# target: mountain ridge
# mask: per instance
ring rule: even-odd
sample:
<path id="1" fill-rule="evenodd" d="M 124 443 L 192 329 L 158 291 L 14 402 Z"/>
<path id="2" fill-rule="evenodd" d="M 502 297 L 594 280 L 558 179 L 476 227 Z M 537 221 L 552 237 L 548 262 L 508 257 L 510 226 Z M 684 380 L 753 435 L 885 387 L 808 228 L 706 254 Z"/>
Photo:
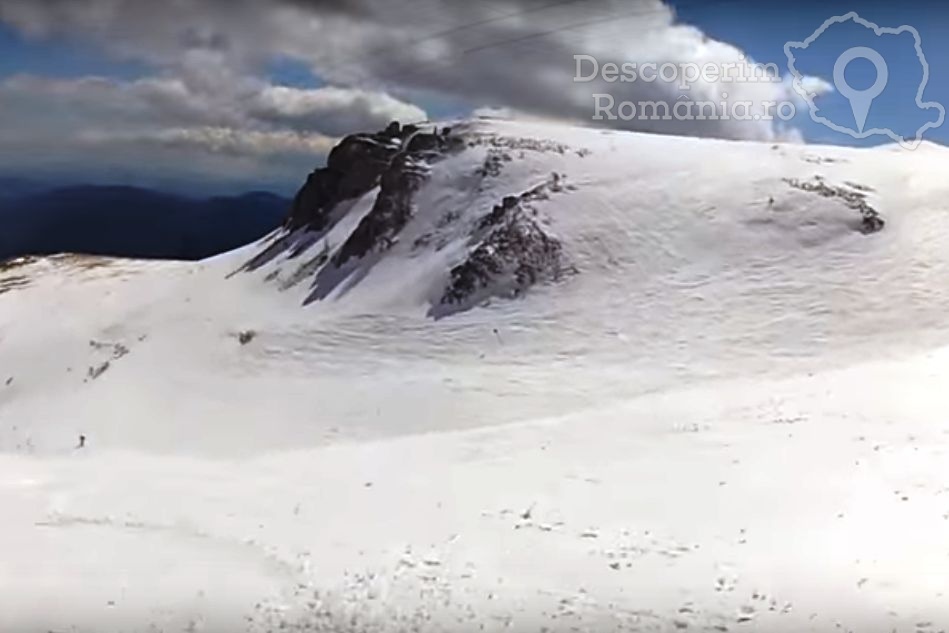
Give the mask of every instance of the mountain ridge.
<path id="1" fill-rule="evenodd" d="M 188 197 L 140 187 L 117 185 L 71 185 L 0 197 L 0 221 L 4 229 L 0 237 L 0 260 L 27 255 L 46 255 L 66 252 L 81 254 L 135 258 L 196 260 L 232 250 L 257 239 L 279 225 L 289 208 L 289 200 L 267 192 L 248 192 L 238 196 Z"/>
<path id="2" fill-rule="evenodd" d="M 483 119 L 401 127 L 397 121 L 381 132 L 350 135 L 333 148 L 326 167 L 314 171 L 299 191 L 282 229 L 241 268 L 245 273 L 268 267 L 268 279 L 278 280 L 283 290 L 309 279 L 310 292 L 303 303 L 307 305 L 347 293 L 383 259 L 423 258 L 426 253 L 446 251 L 439 270 L 429 270 L 425 281 L 429 316 L 441 318 L 501 299 L 521 297 L 536 285 L 565 280 L 580 270 L 560 239 L 556 225 L 566 209 L 550 215 L 546 208 L 568 204 L 550 199 L 572 196 L 578 189 L 577 167 L 587 180 L 615 168 L 602 162 L 603 151 L 615 152 L 614 142 L 677 145 L 749 152 L 754 148 L 776 158 L 796 153 L 805 167 L 789 160 L 786 175 L 774 174 L 770 194 L 759 201 L 758 218 L 747 220 L 759 227 L 779 227 L 795 214 L 781 213 L 791 207 L 781 200 L 791 188 L 833 200 L 826 218 L 812 216 L 783 228 L 800 236 L 819 223 L 831 222 L 868 236 L 886 229 L 886 219 L 869 201 L 876 196 L 873 188 L 846 180 L 827 182 L 820 168 L 848 160 L 817 155 L 847 152 L 839 148 L 715 141 L 630 134 L 581 128 L 560 128 L 548 123 L 523 123 Z M 505 185 L 504 171 L 517 170 L 521 161 L 531 167 L 530 179 Z M 505 127 L 536 132 L 559 129 L 567 137 L 553 140 L 539 135 L 504 135 Z M 447 201 L 446 187 L 469 198 L 460 205 Z M 582 141 L 599 143 L 599 159 Z M 333 233 L 349 219 L 351 226 Z M 586 174 L 585 162 L 596 166 Z M 295 268 L 288 276 L 280 267 Z"/>

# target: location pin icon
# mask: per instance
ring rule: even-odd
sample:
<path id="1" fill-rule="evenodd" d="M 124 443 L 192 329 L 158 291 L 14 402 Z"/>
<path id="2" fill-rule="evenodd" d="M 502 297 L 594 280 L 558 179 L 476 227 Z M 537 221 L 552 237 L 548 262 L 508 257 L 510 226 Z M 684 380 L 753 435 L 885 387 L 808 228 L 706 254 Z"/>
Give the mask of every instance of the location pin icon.
<path id="1" fill-rule="evenodd" d="M 883 92 L 888 82 L 888 67 L 882 56 L 876 51 L 867 47 L 855 47 L 846 51 L 837 59 L 834 69 L 834 83 L 839 93 L 849 100 L 859 132 L 863 133 L 866 122 L 873 100 Z M 845 76 L 845 71 L 848 65 L 856 59 L 867 59 L 875 66 L 877 77 L 875 83 L 869 88 L 865 90 L 856 90 L 847 83 Z"/>

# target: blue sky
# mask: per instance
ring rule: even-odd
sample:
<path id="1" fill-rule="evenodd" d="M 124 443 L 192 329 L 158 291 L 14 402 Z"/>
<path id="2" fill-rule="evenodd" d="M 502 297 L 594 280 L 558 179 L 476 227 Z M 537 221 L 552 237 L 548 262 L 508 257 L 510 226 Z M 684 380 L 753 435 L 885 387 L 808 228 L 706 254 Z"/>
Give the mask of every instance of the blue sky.
<path id="1" fill-rule="evenodd" d="M 10 26 L 0 23 L 0 78 L 20 73 L 62 78 L 72 78 L 100 74 L 116 78 L 127 79 L 143 76 L 150 71 L 147 65 L 126 60 L 119 60 L 114 56 L 108 55 L 97 46 L 89 42 L 73 41 L 67 38 L 48 38 L 28 37 Z"/>
<path id="2" fill-rule="evenodd" d="M 803 41 L 829 18 L 855 11 L 863 18 L 882 27 L 911 26 L 918 30 L 930 71 L 925 97 L 949 107 L 949 14 L 949 3 L 928 0 L 911 2 L 843 2 L 838 0 L 786 2 L 727 2 L 685 0 L 673 3 L 682 20 L 699 26 L 711 37 L 735 44 L 760 63 L 774 62 L 786 70 L 785 42 Z M 889 67 L 888 89 L 874 102 L 868 122 L 878 127 L 906 128 L 921 118 L 914 97 L 922 78 L 918 59 L 904 42 L 880 45 L 880 40 L 861 29 L 831 35 L 817 53 L 817 57 L 803 71 L 823 75 L 830 81 L 837 54 L 852 46 L 871 45 L 879 48 Z M 857 140 L 812 121 L 805 111 L 795 122 L 809 142 L 852 145 L 872 145 L 891 142 L 889 138 L 877 136 L 864 140 Z M 847 69 L 847 82 L 856 89 L 872 86 L 876 78 L 876 69 L 869 61 L 855 60 Z M 826 118 L 853 123 L 853 116 L 849 101 L 837 93 L 821 97 L 821 107 L 826 109 Z M 926 139 L 949 145 L 949 123 L 925 133 Z"/>
<path id="3" fill-rule="evenodd" d="M 366 17 L 354 10 L 342 23 L 311 5 L 285 0 L 184 0 L 172 16 L 146 0 L 85 0 L 107 13 L 117 7 L 110 23 L 90 23 L 90 13 L 69 10 L 68 4 L 43 0 L 18 5 L 0 0 L 0 106 L 8 115 L 0 124 L 0 177 L 23 163 L 19 176 L 38 174 L 102 181 L 114 179 L 141 184 L 229 182 L 221 192 L 259 186 L 291 193 L 340 134 L 383 126 L 390 118 L 462 116 L 481 106 L 508 107 L 530 113 L 585 120 L 590 114 L 574 110 L 559 76 L 570 72 L 570 56 L 588 33 L 559 28 L 657 0 L 495 0 L 492 6 L 427 0 L 362 0 L 376 10 L 365 29 L 354 21 Z M 709 39 L 735 46 L 756 61 L 788 70 L 784 43 L 806 39 L 829 17 L 853 11 L 883 27 L 912 26 L 918 30 L 931 73 L 924 98 L 949 105 L 949 8 L 941 2 L 826 1 L 756 2 L 749 0 L 671 0 L 680 22 L 697 27 Z M 797 66 L 804 74 L 831 79 L 838 54 L 853 46 L 867 45 L 879 49 L 889 67 L 889 82 L 870 110 L 867 127 L 890 128 L 908 139 L 937 112 L 919 110 L 914 98 L 923 74 L 909 37 L 877 38 L 863 27 L 838 25 L 800 55 Z M 885 135 L 859 140 L 814 122 L 803 104 L 792 124 L 807 142 L 852 145 L 890 143 Z M 847 127 L 854 127 L 850 103 L 842 94 L 832 93 L 819 97 L 820 115 Z M 460 57 L 425 58 L 440 46 L 459 50 L 527 35 L 529 41 Z M 855 88 L 871 85 L 877 70 L 864 59 L 847 66 L 846 80 Z M 599 21 L 621 56 L 625 20 Z M 949 124 L 926 132 L 925 139 L 949 145 Z M 361 58 L 391 36 L 393 54 Z M 356 61 L 350 76 L 332 76 L 339 59 Z M 413 36 L 424 41 L 447 27 L 448 37 L 411 47 Z M 515 15 L 526 9 L 529 19 L 491 21 L 491 16 Z M 487 15 L 489 23 L 476 29 L 452 31 L 454 26 L 482 22 Z M 274 7 L 300 13 L 288 23 Z M 743 138 L 721 128 L 707 135 Z M 701 130 L 643 130 L 705 135 Z M 23 75 L 40 80 L 7 85 Z M 328 68 L 327 78 L 314 73 L 313 68 Z"/>

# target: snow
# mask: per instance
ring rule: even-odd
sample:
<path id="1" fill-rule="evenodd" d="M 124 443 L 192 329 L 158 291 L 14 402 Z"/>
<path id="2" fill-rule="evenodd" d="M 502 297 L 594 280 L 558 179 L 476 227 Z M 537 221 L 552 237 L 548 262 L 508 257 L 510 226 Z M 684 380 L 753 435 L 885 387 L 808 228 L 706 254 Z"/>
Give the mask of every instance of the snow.
<path id="1" fill-rule="evenodd" d="M 371 205 L 374 190 L 296 261 L 280 255 L 254 272 L 229 275 L 263 248 L 264 242 L 199 264 L 48 258 L 0 274 L 0 631 L 230 631 L 551 630 L 937 631 L 949 629 L 949 398 L 942 387 L 949 364 L 946 152 L 932 145 L 913 152 L 685 139 L 506 121 L 478 121 L 470 132 L 498 137 L 434 165 L 414 217 L 391 250 L 360 262 L 326 299 L 306 306 L 313 280 L 281 286 L 311 256 L 339 245 Z M 435 322 L 426 316 L 451 267 L 466 251 L 466 226 L 502 200 L 546 181 L 554 171 L 572 188 L 536 205 L 541 219 L 561 241 L 578 274 L 514 300 L 500 300 Z M 871 187 L 867 200 L 888 223 L 881 233 L 861 235 L 858 214 L 841 201 L 790 188 L 784 179 L 812 180 L 817 175 L 835 187 Z M 494 178 L 473 175 L 499 145 L 511 156 Z M 426 233 L 437 233 L 432 246 L 412 247 Z M 28 278 L 4 293 L 4 278 Z"/>

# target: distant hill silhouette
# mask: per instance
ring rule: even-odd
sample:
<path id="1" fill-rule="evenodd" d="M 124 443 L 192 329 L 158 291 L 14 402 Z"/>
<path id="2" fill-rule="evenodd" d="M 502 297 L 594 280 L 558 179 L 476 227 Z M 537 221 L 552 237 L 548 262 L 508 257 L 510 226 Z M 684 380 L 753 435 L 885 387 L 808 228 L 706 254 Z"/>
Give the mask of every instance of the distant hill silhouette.
<path id="1" fill-rule="evenodd" d="M 53 189 L 53 187 L 40 182 L 18 177 L 0 176 L 0 198 L 9 198 L 39 193 Z"/>
<path id="2" fill-rule="evenodd" d="M 120 186 L 76 186 L 40 192 L 19 192 L 8 189 L 5 195 L 0 195 L 0 260 L 28 254 L 41 255 L 65 252 L 126 257 L 169 259 L 200 259 L 233 249 L 258 239 L 277 227 L 287 214 L 290 201 L 274 194 L 257 192 L 231 197 L 193 199 L 140 188 Z"/>

